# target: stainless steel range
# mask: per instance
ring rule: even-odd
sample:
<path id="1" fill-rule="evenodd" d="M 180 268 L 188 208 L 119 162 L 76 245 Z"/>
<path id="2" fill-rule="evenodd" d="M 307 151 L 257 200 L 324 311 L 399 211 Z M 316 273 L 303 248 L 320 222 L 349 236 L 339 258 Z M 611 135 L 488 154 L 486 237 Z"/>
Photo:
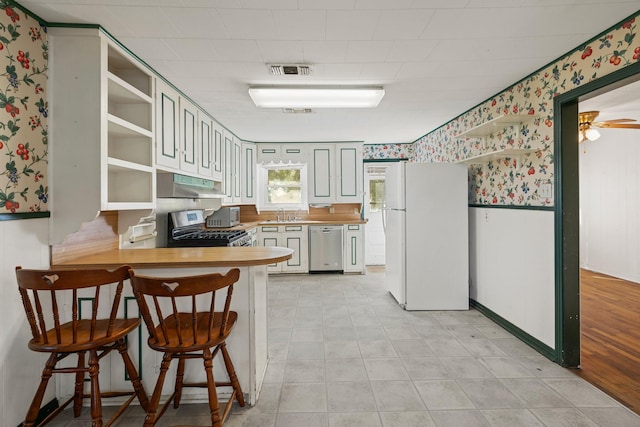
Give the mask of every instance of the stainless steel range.
<path id="1" fill-rule="evenodd" d="M 205 228 L 204 210 L 185 210 L 183 211 L 171 212 L 168 216 L 168 226 L 167 247 L 210 247 L 233 246 L 251 246 L 251 236 L 244 230 L 233 230 L 214 228 Z"/>

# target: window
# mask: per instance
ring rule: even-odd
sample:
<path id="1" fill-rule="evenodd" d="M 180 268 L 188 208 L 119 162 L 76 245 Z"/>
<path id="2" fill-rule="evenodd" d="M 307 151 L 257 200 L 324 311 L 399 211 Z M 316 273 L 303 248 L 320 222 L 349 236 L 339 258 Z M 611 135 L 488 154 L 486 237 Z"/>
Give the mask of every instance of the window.
<path id="1" fill-rule="evenodd" d="M 370 210 L 372 212 L 379 212 L 383 207 L 385 196 L 384 192 L 385 188 L 385 179 L 370 179 L 369 184 Z"/>
<path id="2" fill-rule="evenodd" d="M 270 164 L 268 165 L 258 165 L 259 171 L 258 175 L 260 188 L 264 191 L 259 191 L 260 199 L 260 208 L 263 210 L 272 210 L 281 208 L 290 209 L 307 209 L 307 196 L 306 183 L 307 179 L 306 170 L 306 164 L 286 164 L 276 165 Z"/>

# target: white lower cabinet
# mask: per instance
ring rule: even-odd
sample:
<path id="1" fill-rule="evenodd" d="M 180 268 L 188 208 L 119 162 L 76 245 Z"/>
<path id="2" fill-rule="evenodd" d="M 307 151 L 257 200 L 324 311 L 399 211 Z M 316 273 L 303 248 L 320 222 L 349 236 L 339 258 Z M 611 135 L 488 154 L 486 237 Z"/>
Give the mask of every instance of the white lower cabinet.
<path id="1" fill-rule="evenodd" d="M 304 225 L 275 225 L 273 226 L 260 226 L 259 231 L 259 242 L 260 246 L 275 246 L 286 247 L 294 250 L 293 257 L 285 262 L 268 265 L 268 272 L 273 273 L 308 273 L 308 226 Z"/>
<path id="2" fill-rule="evenodd" d="M 364 224 L 344 224 L 344 272 L 351 272 L 364 273 L 365 266 L 364 265 Z"/>

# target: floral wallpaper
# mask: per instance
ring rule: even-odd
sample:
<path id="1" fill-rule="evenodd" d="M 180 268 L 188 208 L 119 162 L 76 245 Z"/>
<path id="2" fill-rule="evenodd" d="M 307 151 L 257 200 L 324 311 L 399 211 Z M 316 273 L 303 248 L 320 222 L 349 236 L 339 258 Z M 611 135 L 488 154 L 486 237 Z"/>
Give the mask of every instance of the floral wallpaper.
<path id="1" fill-rule="evenodd" d="M 486 152 L 503 149 L 522 149 L 529 150 L 521 155 L 470 163 L 469 168 L 470 204 L 498 205 L 553 206 L 553 199 L 541 197 L 540 190 L 541 185 L 554 182 L 553 123 L 553 101 L 554 97 L 640 60 L 640 40 L 636 39 L 638 15 L 620 24 L 606 34 L 595 38 L 544 69 L 530 76 L 416 141 L 411 161 L 430 162 L 454 162 L 470 158 Z M 502 115 L 512 115 L 519 124 L 507 126 L 484 138 L 468 137 L 463 133 Z"/>
<path id="2" fill-rule="evenodd" d="M 364 152 L 363 156 L 364 160 L 402 159 L 411 159 L 413 152 L 414 143 L 403 143 L 399 144 L 364 144 Z"/>
<path id="3" fill-rule="evenodd" d="M 47 161 L 48 144 L 47 125 L 48 107 L 46 99 L 48 50 L 47 46 L 46 27 L 7 0 L 0 0 L 0 92 L 0 162 L 4 164 L 4 169 L 0 168 L 0 213 L 42 212 L 48 210 Z"/>

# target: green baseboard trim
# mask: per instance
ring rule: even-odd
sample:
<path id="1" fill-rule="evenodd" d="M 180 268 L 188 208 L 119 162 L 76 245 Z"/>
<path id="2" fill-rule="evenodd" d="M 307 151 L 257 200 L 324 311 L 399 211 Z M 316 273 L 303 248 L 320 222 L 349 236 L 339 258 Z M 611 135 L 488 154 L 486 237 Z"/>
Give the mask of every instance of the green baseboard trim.
<path id="1" fill-rule="evenodd" d="M 480 303 L 470 298 L 470 306 L 477 310 L 522 341 L 545 357 L 557 363 L 555 350 L 516 326 Z"/>
<path id="2" fill-rule="evenodd" d="M 37 425 L 47 416 L 59 407 L 59 403 L 57 399 L 55 398 L 49 402 L 42 407 L 39 412 L 38 416 L 36 420 L 35 425 Z M 20 423 L 17 427 L 23 427 L 24 423 Z"/>

